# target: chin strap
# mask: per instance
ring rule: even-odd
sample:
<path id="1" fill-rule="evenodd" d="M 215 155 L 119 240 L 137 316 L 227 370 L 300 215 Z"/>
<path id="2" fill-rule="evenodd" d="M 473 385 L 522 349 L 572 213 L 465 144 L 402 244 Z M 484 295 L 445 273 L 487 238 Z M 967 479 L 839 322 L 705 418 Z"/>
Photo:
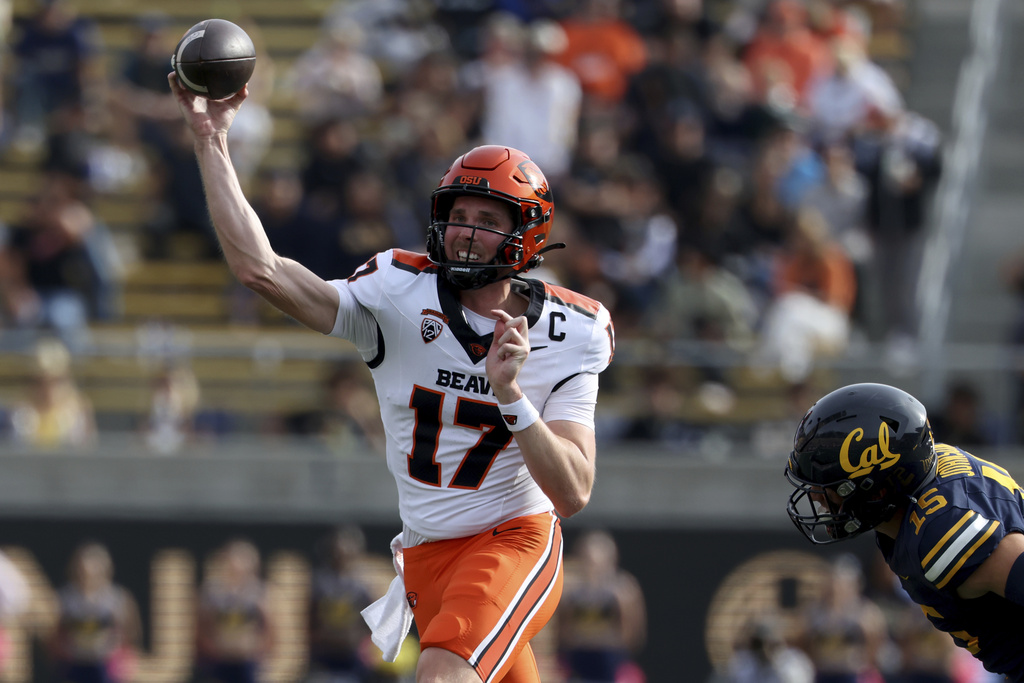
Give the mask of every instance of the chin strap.
<path id="1" fill-rule="evenodd" d="M 524 271 L 538 267 L 543 261 L 543 254 L 549 251 L 566 248 L 566 243 L 553 243 L 542 248 L 532 257 L 528 266 Z"/>

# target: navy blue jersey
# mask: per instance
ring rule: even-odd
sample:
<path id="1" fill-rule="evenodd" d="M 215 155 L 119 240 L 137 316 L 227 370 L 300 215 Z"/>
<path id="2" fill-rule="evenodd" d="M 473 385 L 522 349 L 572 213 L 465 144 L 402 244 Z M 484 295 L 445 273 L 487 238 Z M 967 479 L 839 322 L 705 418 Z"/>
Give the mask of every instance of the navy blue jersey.
<path id="1" fill-rule="evenodd" d="M 961 599 L 955 591 L 991 554 L 1007 533 L 1024 531 L 1024 491 L 1003 468 L 949 445 L 935 444 L 938 455 L 937 477 L 918 498 L 918 502 L 907 511 L 895 540 L 878 533 L 876 539 L 889 566 L 899 577 L 904 588 L 937 628 L 950 633 L 957 645 L 966 648 L 991 671 L 1005 674 L 1010 681 L 1024 681 L 1024 608 L 992 593 L 976 599 Z"/>

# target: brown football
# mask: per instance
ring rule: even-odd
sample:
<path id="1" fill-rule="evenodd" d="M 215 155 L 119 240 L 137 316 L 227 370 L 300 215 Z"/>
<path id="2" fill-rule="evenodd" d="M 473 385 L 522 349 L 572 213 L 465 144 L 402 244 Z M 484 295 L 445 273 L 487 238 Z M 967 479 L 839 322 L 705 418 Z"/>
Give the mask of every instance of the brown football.
<path id="1" fill-rule="evenodd" d="M 246 85 L 254 70 L 256 58 L 254 44 L 246 32 L 236 24 L 222 19 L 207 19 L 196 24 L 187 31 L 178 44 L 171 59 L 171 65 L 183 87 L 196 94 L 214 100 L 222 99 L 232 96 Z"/>

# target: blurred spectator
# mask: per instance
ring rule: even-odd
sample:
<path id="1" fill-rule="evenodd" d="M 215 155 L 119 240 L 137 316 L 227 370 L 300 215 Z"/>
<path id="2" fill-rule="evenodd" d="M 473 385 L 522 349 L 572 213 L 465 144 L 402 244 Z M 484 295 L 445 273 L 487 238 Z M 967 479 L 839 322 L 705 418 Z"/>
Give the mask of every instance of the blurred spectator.
<path id="1" fill-rule="evenodd" d="M 810 84 L 831 69 L 831 59 L 827 46 L 821 38 L 810 31 L 805 6 L 798 0 L 769 0 L 756 33 L 744 49 L 743 58 L 752 76 L 756 97 L 774 110 L 782 113 L 791 112 L 803 104 Z"/>
<path id="2" fill-rule="evenodd" d="M 859 560 L 851 555 L 841 555 L 833 560 L 821 600 L 807 609 L 804 615 L 802 636 L 799 642 L 810 657 L 816 671 L 815 683 L 838 683 L 881 681 L 878 656 L 888 637 L 884 617 L 878 606 L 864 595 L 864 576 Z"/>
<path id="3" fill-rule="evenodd" d="M 25 577 L 6 553 L 0 551 L 0 620 L 5 621 L 17 617 L 27 608 L 30 598 L 30 587 Z"/>
<path id="4" fill-rule="evenodd" d="M 191 131 L 181 119 L 168 125 L 168 135 L 153 152 L 161 161 L 154 169 L 155 198 L 154 209 L 144 227 L 144 256 L 150 259 L 202 259 L 220 258 L 220 253 L 204 198 L 202 182 L 195 157 Z"/>
<path id="5" fill-rule="evenodd" d="M 365 651 L 370 632 L 360 612 L 383 593 L 367 579 L 365 536 L 357 526 L 346 526 L 335 530 L 323 544 L 323 558 L 314 572 L 309 613 L 310 676 L 307 683 L 332 683 L 336 681 L 359 683 L 372 681 L 371 664 L 367 659 Z"/>
<path id="6" fill-rule="evenodd" d="M 489 80 L 494 73 L 501 73 L 522 64 L 526 30 L 524 23 L 513 14 L 498 11 L 490 14 L 480 28 L 478 39 L 479 43 L 479 55 L 471 60 L 457 61 L 458 86 L 463 92 L 463 98 L 468 101 L 467 133 L 472 137 L 478 134 L 486 98 L 491 87 Z"/>
<path id="7" fill-rule="evenodd" d="M 285 167 L 269 167 L 263 169 L 258 175 L 255 182 L 252 204 L 275 251 L 283 256 L 292 257 L 294 248 L 293 244 L 302 219 L 302 211 L 305 193 L 301 177 L 296 169 Z"/>
<path id="8" fill-rule="evenodd" d="M 12 640 L 9 629 L 15 625 L 28 608 L 31 597 L 31 589 L 25 576 L 5 553 L 0 550 L 0 670 L 7 670 L 8 662 L 11 658 Z"/>
<path id="9" fill-rule="evenodd" d="M 840 37 L 848 37 L 866 43 L 872 28 L 870 18 L 857 6 L 867 4 L 880 4 L 901 5 L 903 1 L 881 0 L 858 0 L 837 2 L 833 0 L 805 0 L 809 28 L 816 35 L 827 41 Z"/>
<path id="10" fill-rule="evenodd" d="M 831 237 L 842 246 L 853 265 L 858 283 L 858 288 L 854 311 L 854 320 L 862 330 L 866 331 L 871 309 L 878 307 L 878 292 L 872 279 L 876 274 L 872 266 L 874 255 L 874 245 L 867 228 L 867 184 L 855 167 L 852 149 L 846 140 L 836 140 L 822 144 L 821 153 L 825 166 L 825 177 L 821 182 L 808 189 L 800 203 L 800 209 L 812 209 L 821 214 L 830 230 Z"/>
<path id="11" fill-rule="evenodd" d="M 808 108 L 811 127 L 810 133 L 815 140 L 830 142 L 857 135 L 864 130 L 874 111 L 892 112 L 903 109 L 902 97 L 891 77 L 886 71 L 870 60 L 861 37 L 842 35 L 832 39 L 831 44 L 834 66 L 831 72 L 813 81 L 809 87 Z"/>
<path id="12" fill-rule="evenodd" d="M 347 277 L 376 253 L 395 247 L 408 249 L 421 246 L 422 240 L 421 224 L 417 222 L 400 197 L 391 192 L 392 185 L 381 172 L 365 171 L 353 175 L 341 187 L 341 210 L 335 234 L 335 248 L 331 254 L 330 267 L 340 277 Z M 308 255 L 298 259 L 307 264 L 312 262 Z"/>
<path id="13" fill-rule="evenodd" d="M 96 439 L 96 427 L 94 410 L 91 401 L 78 388 L 71 369 L 71 357 L 66 345 L 55 339 L 43 339 L 35 347 L 31 361 L 32 383 L 28 395 L 14 407 L 11 418 L 13 438 L 16 442 L 40 448 L 81 447 L 91 445 Z"/>
<path id="14" fill-rule="evenodd" d="M 673 271 L 660 278 L 658 290 L 646 314 L 644 328 L 653 338 L 668 340 L 676 339 L 704 341 L 713 344 L 722 344 L 737 350 L 748 350 L 754 339 L 754 329 L 759 313 L 757 305 L 743 281 L 724 267 L 719 252 L 686 246 L 679 250 Z"/>
<path id="15" fill-rule="evenodd" d="M 0 0 L 0 45 L 10 45 L 10 41 L 13 13 L 13 0 Z M 6 116 L 6 106 L 7 102 L 6 87 L 0 88 L 0 149 L 4 149 L 9 133 L 9 120 Z M 7 74 L 9 70 L 7 50 L 0 50 L 0 73 Z"/>
<path id="16" fill-rule="evenodd" d="M 270 149 L 273 140 L 274 120 L 270 110 L 269 102 L 274 89 L 276 70 L 274 59 L 266 47 L 262 31 L 258 23 L 248 18 L 241 18 L 236 21 L 251 38 L 255 47 L 256 61 L 254 71 L 247 84 L 249 92 L 245 106 L 239 110 L 228 134 L 228 146 L 231 159 L 244 189 L 250 191 L 250 183 Z"/>
<path id="17" fill-rule="evenodd" d="M 973 447 L 994 445 L 997 439 L 990 424 L 986 424 L 986 419 L 982 404 L 982 398 L 975 384 L 966 380 L 953 382 L 947 389 L 944 403 L 939 410 L 929 410 L 929 420 L 935 440 L 942 443 L 954 444 L 969 450 Z"/>
<path id="18" fill-rule="evenodd" d="M 630 211 L 628 188 L 617 180 L 623 152 L 621 135 L 613 119 L 605 116 L 596 116 L 581 121 L 579 146 L 568 175 L 563 181 L 560 196 L 560 209 L 570 212 L 577 223 L 581 236 L 595 245 L 612 245 L 619 230 L 619 220 Z"/>
<path id="19" fill-rule="evenodd" d="M 77 182 L 63 174 L 48 174 L 21 219 L 12 225 L 6 246 L 5 301 L 14 326 L 52 328 L 68 338 L 82 331 L 90 318 L 105 318 L 112 314 L 112 279 L 107 254 L 109 237 L 104 226 L 87 204 L 76 196 Z"/>
<path id="20" fill-rule="evenodd" d="M 663 191 L 646 159 L 624 156 L 611 181 L 622 188 L 628 210 L 620 216 L 615 234 L 606 236 L 601 245 L 601 267 L 606 279 L 616 290 L 619 311 L 615 323 L 624 330 L 634 329 L 650 310 L 653 297 L 659 284 L 674 266 L 679 232 L 676 221 L 666 205 Z"/>
<path id="21" fill-rule="evenodd" d="M 780 167 L 776 160 L 777 156 L 769 145 L 762 145 L 751 162 L 749 182 L 745 185 L 736 201 L 735 212 L 729 224 L 721 216 L 715 224 L 729 226 L 725 233 L 725 244 L 730 256 L 730 266 L 748 286 L 761 308 L 774 297 L 774 271 L 777 259 L 783 250 L 794 215 L 782 202 L 777 191 Z M 724 187 L 717 181 L 707 200 L 720 199 L 723 191 L 729 191 L 730 182 L 726 181 Z M 712 203 L 704 209 L 704 215 L 720 210 Z"/>
<path id="22" fill-rule="evenodd" d="M 337 0 L 331 7 L 328 21 L 337 21 L 346 18 L 355 22 L 364 29 L 366 36 L 364 51 L 381 69 L 385 89 L 404 79 L 420 60 L 430 53 L 449 50 L 451 42 L 447 32 L 435 19 L 432 4 L 413 0 Z"/>
<path id="23" fill-rule="evenodd" d="M 403 202 L 391 192 L 392 184 L 382 177 L 382 172 L 362 170 L 351 174 L 331 193 L 324 191 L 309 194 L 302 213 L 302 221 L 296 226 L 291 241 L 291 256 L 325 279 L 348 277 L 374 254 L 392 247 L 415 247 L 421 244 L 423 234 L 419 225 Z"/>
<path id="24" fill-rule="evenodd" d="M 66 178 L 71 186 L 71 193 L 78 199 L 87 200 L 89 196 L 90 167 L 93 153 L 98 145 L 105 117 L 103 111 L 89 112 L 84 103 L 77 102 L 64 105 L 52 113 L 49 122 L 49 133 L 44 146 L 44 156 L 41 167 L 46 172 Z"/>
<path id="25" fill-rule="evenodd" d="M 436 20 L 443 27 L 450 37 L 451 43 L 460 61 L 468 61 L 478 58 L 484 50 L 483 45 L 487 39 L 483 36 L 488 30 L 488 24 L 495 15 L 502 15 L 513 18 L 520 22 L 527 22 L 543 18 L 551 18 L 557 13 L 561 12 L 564 2 L 559 0 L 431 0 L 430 4 L 434 6 Z"/>
<path id="26" fill-rule="evenodd" d="M 899 683 L 961 683 L 967 679 L 962 677 L 958 671 L 958 651 L 963 652 L 948 634 L 937 630 L 917 605 L 907 603 L 899 614 L 892 634 L 898 649 L 899 656 L 897 672 L 890 675 L 890 679 Z"/>
<path id="27" fill-rule="evenodd" d="M 36 0 L 34 10 L 26 22 L 20 25 L 11 48 L 17 64 L 9 71 L 13 76 L 16 126 L 13 141 L 15 146 L 26 151 L 37 151 L 47 137 L 47 123 L 51 114 L 67 105 L 83 105 L 89 101 L 102 79 L 103 73 L 98 57 L 100 52 L 99 34 L 93 21 L 77 15 L 69 0 Z"/>
<path id="28" fill-rule="evenodd" d="M 804 652 L 786 642 L 781 625 L 776 621 L 766 617 L 749 623 L 744 630 L 725 672 L 713 676 L 710 683 L 813 683 L 815 679 L 813 664 Z"/>
<path id="29" fill-rule="evenodd" d="M 149 409 L 143 425 L 143 432 L 147 448 L 152 452 L 164 455 L 179 452 L 189 443 L 194 436 L 196 428 L 196 420 L 200 399 L 200 388 L 197 378 L 189 366 L 179 363 L 167 365 L 154 377 Z"/>
<path id="30" fill-rule="evenodd" d="M 858 270 L 865 269 L 873 256 L 871 240 L 866 228 L 867 214 L 867 189 L 866 182 L 856 169 L 852 149 L 846 140 L 837 140 L 822 144 L 821 154 L 825 167 L 825 175 L 821 182 L 809 188 L 800 200 L 800 207 L 813 209 L 820 213 L 831 231 L 831 236 L 843 246 L 851 260 L 858 266 Z"/>
<path id="31" fill-rule="evenodd" d="M 673 114 L 672 104 L 680 101 L 693 102 L 702 116 L 710 109 L 710 86 L 704 66 L 701 62 L 701 44 L 695 32 L 685 29 L 660 26 L 656 32 L 646 37 L 648 60 L 646 67 L 630 78 L 625 102 L 630 115 L 630 147 L 650 158 L 656 156 L 660 148 L 660 142 L 669 117 Z"/>
<path id="32" fill-rule="evenodd" d="M 820 214 L 812 210 L 802 210 L 794 222 L 786 251 L 780 255 L 775 276 L 775 295 L 764 314 L 758 347 L 755 353 L 755 366 L 776 365 L 785 381 L 794 384 L 805 381 L 812 371 L 816 357 L 823 355 L 833 355 L 844 350 L 849 340 L 851 312 L 856 294 L 856 276 L 850 261 L 840 246 L 829 237 L 828 228 Z"/>
<path id="33" fill-rule="evenodd" d="M 413 215 L 419 220 L 425 220 L 430 214 L 430 195 L 450 165 L 452 159 L 467 147 L 466 129 L 456 117 L 441 112 L 435 125 L 417 127 L 416 131 L 410 131 L 414 138 L 391 159 L 390 171 L 398 185 L 396 189 L 408 202 Z"/>
<path id="34" fill-rule="evenodd" d="M 322 25 L 322 34 L 318 42 L 299 56 L 287 76 L 286 85 L 296 97 L 301 118 L 307 126 L 314 126 L 328 118 L 365 116 L 374 114 L 380 105 L 383 94 L 383 79 L 380 69 L 374 61 L 362 51 L 365 35 L 361 26 L 349 17 L 342 15 L 328 15 Z"/>
<path id="35" fill-rule="evenodd" d="M 682 241 L 692 245 L 706 247 L 702 238 L 700 214 L 703 200 L 714 177 L 716 165 L 708 153 L 703 115 L 696 105 L 688 100 L 677 100 L 667 104 L 663 114 L 663 124 L 657 135 L 657 149 L 652 158 L 665 194 L 682 231 Z"/>
<path id="36" fill-rule="evenodd" d="M 150 11 L 141 14 L 137 21 L 137 41 L 122 53 L 111 75 L 109 105 L 117 117 L 119 126 L 138 126 L 138 134 L 145 144 L 152 146 L 167 135 L 165 126 L 180 116 L 176 104 L 171 95 L 167 77 L 170 70 L 169 55 L 173 53 L 178 38 L 168 16 L 162 12 Z"/>
<path id="37" fill-rule="evenodd" d="M 757 457 L 776 460 L 792 450 L 793 444 L 794 424 L 798 424 L 815 398 L 811 382 L 798 382 L 789 384 L 785 387 L 784 396 L 779 399 L 776 404 L 780 409 L 776 415 L 755 420 L 750 430 L 749 445 L 751 453 Z"/>
<path id="38" fill-rule="evenodd" d="M 634 576 L 619 566 L 618 547 L 613 537 L 605 531 L 594 530 L 584 533 L 577 541 L 571 555 L 566 558 L 566 573 L 563 595 L 556 614 L 558 631 L 558 650 L 568 681 L 575 683 L 640 683 L 646 679 L 632 659 L 645 645 L 647 624 L 645 600 L 639 584 Z"/>
<path id="39" fill-rule="evenodd" d="M 363 136 L 356 119 L 348 117 L 330 117 L 310 127 L 308 131 L 305 159 L 301 168 L 301 176 L 302 186 L 306 194 L 319 201 L 318 193 L 334 194 L 356 172 L 366 169 L 371 164 L 371 153 L 366 143 L 361 140 Z"/>
<path id="40" fill-rule="evenodd" d="M 538 20 L 525 28 L 520 54 L 506 63 L 487 67 L 483 80 L 481 139 L 482 144 L 501 144 L 525 151 L 544 170 L 548 180 L 557 186 L 559 178 L 567 172 L 575 148 L 582 94 L 579 82 L 575 74 L 551 59 L 565 49 L 567 39 L 564 31 L 555 21 Z M 524 94 L 528 94 L 530 106 L 522 107 Z"/>
<path id="41" fill-rule="evenodd" d="M 588 104 L 583 108 L 586 113 L 591 106 L 604 111 L 618 106 L 624 99 L 630 79 L 644 68 L 647 61 L 646 49 L 642 36 L 622 17 L 620 0 L 581 0 L 575 10 L 561 21 L 567 36 L 567 47 L 558 57 L 558 61 L 577 74 Z"/>
<path id="42" fill-rule="evenodd" d="M 374 121 L 374 138 L 386 158 L 393 159 L 408 153 L 433 130 L 439 139 L 461 151 L 466 147 L 468 137 L 479 136 L 480 84 L 473 85 L 469 74 L 481 65 L 477 63 L 461 65 L 448 50 L 440 50 L 425 55 L 398 85 L 389 102 L 385 118 Z"/>
<path id="43" fill-rule="evenodd" d="M 630 399 L 625 403 L 626 409 L 621 412 L 622 422 L 614 427 L 613 437 L 627 441 L 643 441 L 659 445 L 667 445 L 687 453 L 696 452 L 696 445 L 701 435 L 701 429 L 688 421 L 684 412 L 690 393 L 688 384 L 676 367 L 655 366 L 639 373 L 639 382 L 631 388 Z M 608 428 L 606 419 L 601 427 Z"/>
<path id="44" fill-rule="evenodd" d="M 262 662 L 269 657 L 274 643 L 273 627 L 266 605 L 266 585 L 260 573 L 260 557 L 258 549 L 247 540 L 237 539 L 228 542 L 210 558 L 200 590 L 196 627 L 197 648 L 196 653 L 196 674 L 202 683 L 257 683 Z"/>
<path id="45" fill-rule="evenodd" d="M 322 406 L 316 410 L 296 413 L 284 417 L 284 427 L 289 434 L 317 436 L 325 442 L 333 452 L 341 454 L 384 454 L 384 439 L 383 426 L 380 420 L 378 401 L 365 365 L 359 362 L 350 361 L 339 364 L 328 376 L 324 384 Z"/>
<path id="46" fill-rule="evenodd" d="M 140 135 L 140 130 L 131 119 L 125 120 L 109 111 L 92 119 L 98 126 L 92 141 L 87 160 L 89 192 L 98 196 L 125 193 L 147 198 L 152 182 L 154 161 L 151 149 Z"/>
<path id="47" fill-rule="evenodd" d="M 780 125 L 764 139 L 765 153 L 775 167 L 776 191 L 782 204 L 789 210 L 795 210 L 801 203 L 809 191 L 824 181 L 826 174 L 824 165 L 819 155 L 810 144 L 807 134 L 806 122 L 796 115 L 780 119 Z"/>
<path id="48" fill-rule="evenodd" d="M 487 25 L 494 15 L 507 15 L 497 7 L 495 0 L 432 0 L 436 20 L 449 37 L 450 44 L 459 60 L 465 62 L 479 58 L 484 50 L 485 34 L 489 30 Z"/>
<path id="49" fill-rule="evenodd" d="M 708 85 L 708 119 L 706 125 L 707 144 L 710 154 L 720 164 L 727 165 L 740 172 L 749 170 L 761 140 L 777 125 L 778 115 L 756 97 L 753 79 L 746 65 L 738 57 L 730 40 L 722 34 L 713 34 L 706 40 L 702 55 L 703 68 Z"/>
<path id="50" fill-rule="evenodd" d="M 884 112 L 880 110 L 875 112 L 873 128 L 855 139 L 854 150 L 857 167 L 868 181 L 868 228 L 875 240 L 874 265 L 877 275 L 872 279 L 883 293 L 880 321 L 872 321 L 878 336 L 888 335 L 897 343 L 917 335 L 917 312 L 915 298 L 923 246 L 926 208 L 941 173 L 941 133 L 934 123 L 915 113 L 907 111 Z"/>
<path id="51" fill-rule="evenodd" d="M 141 624 L 135 599 L 126 589 L 114 582 L 114 564 L 106 547 L 96 542 L 86 542 L 75 550 L 68 567 L 68 582 L 59 590 L 58 599 L 60 615 L 51 642 L 51 650 L 58 680 L 64 683 L 120 683 L 132 680 L 134 664 L 141 641 Z"/>

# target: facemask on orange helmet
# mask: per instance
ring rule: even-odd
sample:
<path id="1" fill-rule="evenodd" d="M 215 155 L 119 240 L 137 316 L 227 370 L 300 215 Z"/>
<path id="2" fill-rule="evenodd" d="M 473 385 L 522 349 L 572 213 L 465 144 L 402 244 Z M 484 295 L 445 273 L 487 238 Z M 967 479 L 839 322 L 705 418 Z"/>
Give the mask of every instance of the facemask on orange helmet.
<path id="1" fill-rule="evenodd" d="M 536 267 L 542 262 L 544 251 L 565 246 L 561 244 L 545 245 L 549 237 L 554 208 L 550 186 L 538 166 L 524 152 L 504 146 L 488 145 L 475 148 L 458 158 L 447 171 L 432 195 L 431 218 L 427 239 L 427 257 L 437 266 L 441 275 L 457 289 L 475 289 Z M 511 210 L 513 225 L 511 232 L 505 233 L 490 228 L 449 221 L 449 217 L 455 198 L 468 195 L 497 200 L 508 205 Z M 471 261 L 468 251 L 465 259 L 450 258 L 446 251 L 445 242 L 448 226 L 459 226 L 471 229 L 474 240 L 477 230 L 504 235 L 494 258 L 488 262 Z"/>

